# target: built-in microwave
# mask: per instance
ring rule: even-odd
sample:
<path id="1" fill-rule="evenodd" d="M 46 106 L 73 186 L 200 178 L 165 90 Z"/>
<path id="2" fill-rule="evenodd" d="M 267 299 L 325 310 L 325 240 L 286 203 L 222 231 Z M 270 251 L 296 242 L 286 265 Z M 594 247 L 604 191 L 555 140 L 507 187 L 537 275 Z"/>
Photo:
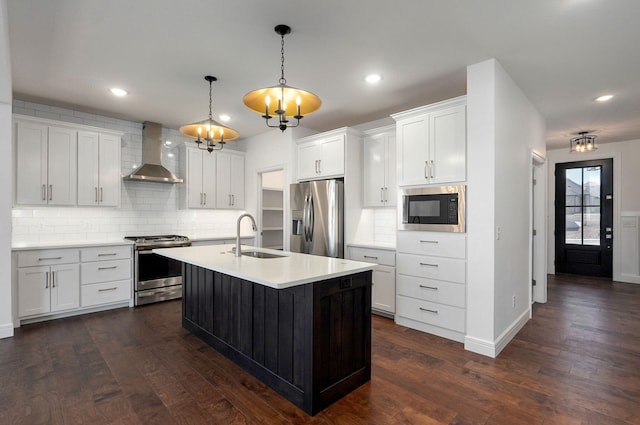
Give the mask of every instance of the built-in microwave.
<path id="1" fill-rule="evenodd" d="M 405 189 L 400 191 L 400 201 L 398 230 L 413 230 L 455 232 L 465 232 L 465 198 L 466 186 L 462 185 L 427 187 Z"/>

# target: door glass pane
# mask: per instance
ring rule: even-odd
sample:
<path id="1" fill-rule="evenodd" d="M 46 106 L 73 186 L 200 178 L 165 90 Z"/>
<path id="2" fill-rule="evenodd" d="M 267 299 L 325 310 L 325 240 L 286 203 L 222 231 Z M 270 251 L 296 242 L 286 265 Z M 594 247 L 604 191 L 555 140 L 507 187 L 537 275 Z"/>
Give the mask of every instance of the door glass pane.
<path id="1" fill-rule="evenodd" d="M 566 202 L 565 204 L 567 207 L 572 206 L 580 206 L 582 199 L 582 191 L 583 179 L 582 168 L 575 168 L 573 169 L 567 169 L 565 177 L 566 185 Z"/>
<path id="2" fill-rule="evenodd" d="M 601 208 L 599 207 L 584 207 L 583 226 L 583 245 L 589 245 L 600 246 L 601 213 Z"/>
<path id="3" fill-rule="evenodd" d="M 582 207 L 567 207 L 565 214 L 566 221 L 565 234 L 565 244 L 573 244 L 582 245 Z"/>
<path id="4" fill-rule="evenodd" d="M 583 197 L 584 205 L 591 205 L 600 206 L 600 192 L 601 170 L 600 165 L 595 167 L 588 167 L 584 168 Z"/>

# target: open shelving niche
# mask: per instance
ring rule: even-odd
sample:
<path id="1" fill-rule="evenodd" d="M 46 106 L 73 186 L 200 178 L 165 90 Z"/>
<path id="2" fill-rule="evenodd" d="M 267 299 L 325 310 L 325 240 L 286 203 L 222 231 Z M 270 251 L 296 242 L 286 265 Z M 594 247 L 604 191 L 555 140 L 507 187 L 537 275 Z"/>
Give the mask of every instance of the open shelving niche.
<path id="1" fill-rule="evenodd" d="M 283 225 L 284 221 L 283 188 L 262 187 L 262 246 L 268 248 L 282 250 L 284 241 L 283 237 L 284 230 Z"/>

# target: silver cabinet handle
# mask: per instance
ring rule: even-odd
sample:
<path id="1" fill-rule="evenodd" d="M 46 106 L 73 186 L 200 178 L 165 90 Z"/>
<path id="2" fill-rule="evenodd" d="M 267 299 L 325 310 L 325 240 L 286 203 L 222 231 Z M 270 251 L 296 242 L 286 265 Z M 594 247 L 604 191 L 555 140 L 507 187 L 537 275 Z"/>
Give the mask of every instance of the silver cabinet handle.
<path id="1" fill-rule="evenodd" d="M 232 206 L 235 206 L 235 196 L 234 194 L 230 195 L 232 196 Z"/>
<path id="2" fill-rule="evenodd" d="M 207 203 L 207 193 L 205 193 L 207 192 L 203 193 L 203 197 L 204 201 L 203 200 L 203 205 L 206 205 Z"/>
<path id="3" fill-rule="evenodd" d="M 384 203 L 384 188 L 381 187 L 380 190 L 380 202 L 383 203 Z"/>
<path id="4" fill-rule="evenodd" d="M 433 160 L 430 160 L 430 177 L 433 178 L 435 177 L 435 165 Z"/>
<path id="5" fill-rule="evenodd" d="M 318 160 L 315 160 L 315 172 L 317 175 L 319 171 L 318 170 Z"/>
<path id="6" fill-rule="evenodd" d="M 118 254 L 116 253 L 100 253 L 98 254 L 99 258 L 101 256 L 114 256 Z"/>
<path id="7" fill-rule="evenodd" d="M 95 193 L 95 203 L 98 203 L 98 188 L 96 187 L 94 187 Z"/>
<path id="8" fill-rule="evenodd" d="M 203 194 L 201 191 L 200 196 L 200 205 L 203 205 Z"/>
<path id="9" fill-rule="evenodd" d="M 421 261 L 419 264 L 422 266 L 434 267 L 438 267 L 438 264 L 422 263 Z"/>
<path id="10" fill-rule="evenodd" d="M 42 201 L 46 201 L 46 186 L 44 183 L 42 186 Z"/>
<path id="11" fill-rule="evenodd" d="M 119 266 L 109 266 L 107 267 L 98 267 L 97 271 L 98 270 L 104 270 L 115 269 Z"/>
<path id="12" fill-rule="evenodd" d="M 111 287 L 109 288 L 104 288 L 98 289 L 98 292 L 112 291 L 117 289 L 117 287 Z"/>
<path id="13" fill-rule="evenodd" d="M 39 261 L 58 260 L 59 260 L 63 258 L 62 256 L 57 256 L 59 257 L 39 257 L 38 260 Z"/>
<path id="14" fill-rule="evenodd" d="M 318 160 L 318 174 L 321 174 L 322 173 L 321 168 L 321 160 Z"/>
<path id="15" fill-rule="evenodd" d="M 103 187 L 100 187 L 100 203 L 104 202 L 103 201 Z"/>
<path id="16" fill-rule="evenodd" d="M 419 307 L 420 310 L 423 311 L 431 313 L 438 314 L 438 310 L 427 309 L 422 307 Z"/>
<path id="17" fill-rule="evenodd" d="M 429 178 L 428 169 L 427 171 L 428 165 L 428 161 L 424 161 L 424 178 L 427 179 Z"/>
<path id="18" fill-rule="evenodd" d="M 379 258 L 376 256 L 371 256 L 365 255 L 362 257 L 366 258 L 373 259 L 377 260 Z"/>
<path id="19" fill-rule="evenodd" d="M 49 187 L 49 201 L 53 200 L 52 199 L 52 184 L 50 184 Z"/>
<path id="20" fill-rule="evenodd" d="M 438 289 L 438 287 L 427 286 L 425 285 L 420 284 L 419 287 L 425 289 L 433 290 L 437 291 Z"/>
<path id="21" fill-rule="evenodd" d="M 438 244 L 439 242 L 440 241 L 428 240 L 421 240 L 418 242 L 423 243 L 427 243 Z"/>
<path id="22" fill-rule="evenodd" d="M 53 271 L 51 273 L 51 287 L 54 288 L 56 287 L 55 280 L 56 273 L 57 272 Z"/>
<path id="23" fill-rule="evenodd" d="M 45 272 L 45 289 L 48 289 L 49 287 L 49 272 Z"/>

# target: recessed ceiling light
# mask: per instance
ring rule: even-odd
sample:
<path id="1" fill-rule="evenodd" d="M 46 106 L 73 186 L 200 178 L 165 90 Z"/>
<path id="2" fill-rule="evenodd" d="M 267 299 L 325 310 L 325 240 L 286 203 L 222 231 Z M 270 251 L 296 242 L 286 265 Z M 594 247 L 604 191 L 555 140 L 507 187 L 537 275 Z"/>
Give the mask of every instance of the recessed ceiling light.
<path id="1" fill-rule="evenodd" d="M 377 74 L 370 74 L 365 77 L 365 81 L 370 84 L 375 84 L 379 82 L 382 78 L 381 75 Z"/>
<path id="2" fill-rule="evenodd" d="M 219 114 L 219 119 L 224 122 L 226 122 L 230 121 L 231 117 L 229 115 L 225 114 L 221 114 L 220 116 Z"/>
<path id="3" fill-rule="evenodd" d="M 115 88 L 110 88 L 110 92 L 114 95 L 120 97 L 126 96 L 129 93 L 125 90 L 120 88 L 117 88 L 113 87 Z"/>
<path id="4" fill-rule="evenodd" d="M 608 94 L 610 95 L 603 95 L 596 98 L 595 100 L 599 102 L 605 102 L 610 100 L 615 96 Z"/>
<path id="5" fill-rule="evenodd" d="M 168 146 L 172 144 L 172 141 L 168 140 L 166 140 L 165 142 L 165 146 L 166 145 Z"/>

